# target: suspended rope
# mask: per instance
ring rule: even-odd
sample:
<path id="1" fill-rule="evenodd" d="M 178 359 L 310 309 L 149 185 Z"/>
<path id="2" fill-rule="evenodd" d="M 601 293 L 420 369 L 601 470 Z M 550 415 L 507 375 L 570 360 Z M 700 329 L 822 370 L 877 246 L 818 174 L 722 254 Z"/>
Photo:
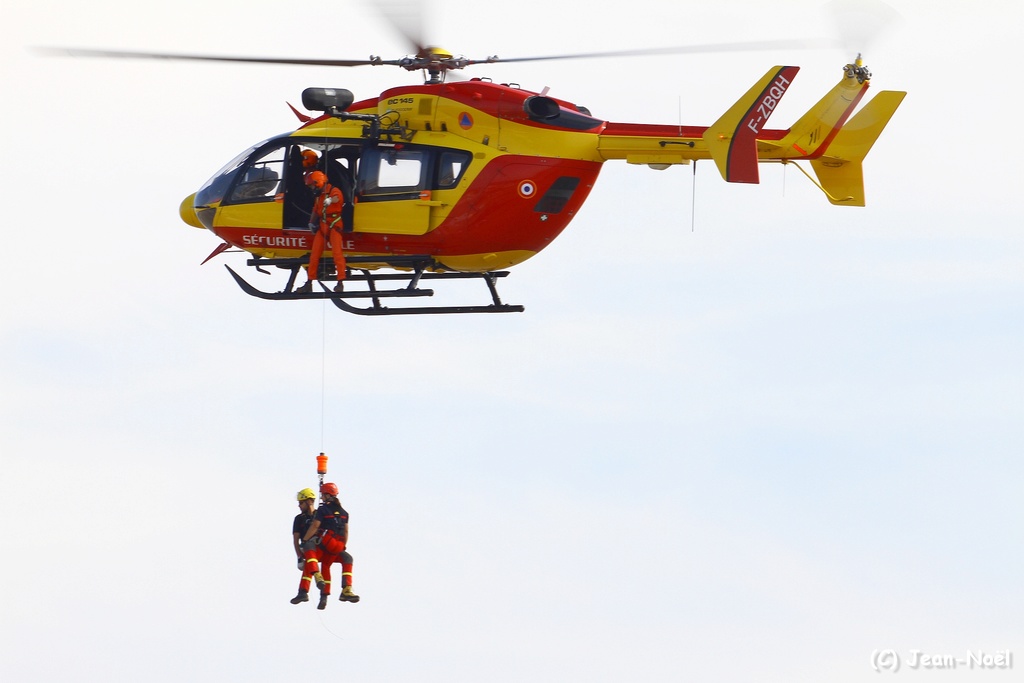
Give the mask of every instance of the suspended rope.
<path id="1" fill-rule="evenodd" d="M 320 449 L 321 453 L 325 451 L 325 421 L 326 367 L 326 309 L 327 299 L 322 300 L 322 346 L 321 350 L 322 354 L 321 365 L 321 440 Z"/>
<path id="2" fill-rule="evenodd" d="M 324 615 L 321 611 L 319 614 L 320 623 L 329 634 L 340 640 L 344 641 L 345 639 L 339 635 L 329 628 L 324 619 Z"/>
<path id="3" fill-rule="evenodd" d="M 326 300 L 322 301 L 321 316 L 321 325 L 322 329 L 321 348 L 321 436 L 320 453 L 317 457 L 317 471 L 319 482 L 318 492 L 322 489 L 324 482 L 324 477 L 327 472 L 327 463 L 328 459 L 325 453 L 326 395 Z"/>

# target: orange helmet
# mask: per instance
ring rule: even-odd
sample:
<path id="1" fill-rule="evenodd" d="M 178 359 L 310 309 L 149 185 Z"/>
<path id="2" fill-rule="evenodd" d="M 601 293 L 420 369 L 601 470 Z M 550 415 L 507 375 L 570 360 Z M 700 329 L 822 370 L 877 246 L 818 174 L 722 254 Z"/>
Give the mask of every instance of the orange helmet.
<path id="1" fill-rule="evenodd" d="M 317 165 L 319 158 L 316 152 L 307 149 L 302 151 L 301 155 L 302 157 L 302 164 L 304 168 L 309 169 L 313 168 Z"/>
<path id="2" fill-rule="evenodd" d="M 308 186 L 318 190 L 323 189 L 327 181 L 326 175 L 321 171 L 314 171 L 307 174 L 305 178 L 305 184 Z"/>
<path id="3" fill-rule="evenodd" d="M 338 496 L 339 490 L 336 484 L 332 483 L 325 483 L 321 485 L 320 490 L 321 494 L 328 494 L 334 496 Z"/>

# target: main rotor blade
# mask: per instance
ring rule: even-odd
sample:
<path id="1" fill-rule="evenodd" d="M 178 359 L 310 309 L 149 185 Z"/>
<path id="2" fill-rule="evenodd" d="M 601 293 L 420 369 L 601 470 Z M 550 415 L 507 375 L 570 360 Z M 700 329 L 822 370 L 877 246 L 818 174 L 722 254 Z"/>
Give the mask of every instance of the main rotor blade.
<path id="1" fill-rule="evenodd" d="M 464 65 L 487 63 L 506 63 L 616 57 L 651 56 L 660 55 L 795 49 L 815 49 L 837 47 L 834 41 L 784 40 L 709 44 L 570 54 L 507 58 L 489 57 L 484 60 L 465 60 Z M 45 54 L 81 57 L 117 58 L 244 63 L 339 67 L 371 65 L 394 65 L 403 66 L 406 60 L 383 60 L 379 58 L 354 60 L 293 58 L 276 58 L 229 56 L 103 50 L 76 48 L 37 48 L 36 50 Z M 416 46 L 419 53 L 431 48 Z M 410 33 L 407 38 L 414 40 Z"/>
<path id="2" fill-rule="evenodd" d="M 424 36 L 425 32 L 423 19 L 424 13 L 423 0 L 379 0 L 371 3 L 382 17 L 398 32 L 402 35 L 413 54 L 420 54 L 428 48 Z"/>
<path id="3" fill-rule="evenodd" d="M 794 49 L 820 49 L 836 47 L 835 41 L 821 40 L 817 41 L 803 40 L 778 40 L 774 41 L 761 41 L 721 43 L 614 51 L 511 58 L 491 58 L 488 62 L 501 63 L 572 59 L 617 57 L 648 56 L 679 54 L 691 54 L 721 52 L 733 52 Z"/>
<path id="4" fill-rule="evenodd" d="M 338 66 L 345 67 L 367 65 L 378 63 L 368 59 L 358 60 L 300 59 L 245 57 L 183 54 L 101 50 L 71 48 L 38 48 L 39 51 L 47 54 L 80 57 L 123 58 L 132 59 L 157 59 L 168 60 L 225 62 L 320 66 Z"/>

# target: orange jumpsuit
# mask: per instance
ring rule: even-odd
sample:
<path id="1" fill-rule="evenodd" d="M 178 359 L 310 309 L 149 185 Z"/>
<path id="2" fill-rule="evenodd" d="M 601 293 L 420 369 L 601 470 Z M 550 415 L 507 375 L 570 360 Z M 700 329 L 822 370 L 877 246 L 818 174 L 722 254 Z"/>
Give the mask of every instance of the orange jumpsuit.
<path id="1" fill-rule="evenodd" d="M 336 562 L 342 564 L 342 588 L 351 585 L 353 561 L 351 555 L 345 552 L 346 545 L 344 540 L 332 531 L 325 531 L 321 537 L 319 546 L 315 550 L 307 551 L 304 556 L 306 561 L 305 569 L 300 582 L 300 590 L 309 590 L 311 579 L 319 568 L 324 582 L 323 594 L 330 595 L 332 578 L 331 571 L 331 565 Z"/>
<path id="2" fill-rule="evenodd" d="M 343 249 L 343 223 L 341 217 L 344 201 L 341 190 L 327 183 L 316 200 L 311 218 L 319 221 L 319 227 L 314 237 L 307 272 L 309 281 L 317 279 L 319 263 L 326 242 L 331 248 L 337 274 L 337 280 L 342 281 L 345 277 L 346 264 Z M 325 197 L 330 197 L 332 201 L 325 209 L 324 202 Z"/>
<path id="3" fill-rule="evenodd" d="M 304 551 L 305 566 L 298 590 L 308 592 L 314 574 L 320 570 L 325 585 L 321 590 L 323 595 L 331 595 L 331 565 L 336 562 L 342 563 L 342 588 L 352 585 L 353 558 L 346 550 L 346 539 L 340 535 L 340 530 L 347 526 L 348 514 L 336 500 L 333 504 L 323 503 L 316 513 L 315 519 L 321 520 L 324 525 L 317 547 Z"/>
<path id="4" fill-rule="evenodd" d="M 318 549 L 313 549 L 304 551 L 304 568 L 299 587 L 300 592 L 308 592 L 310 588 L 310 584 L 315 574 L 320 571 L 319 561 L 323 560 L 323 553 Z M 326 579 L 329 582 L 330 577 L 328 568 Z M 329 567 L 329 564 L 325 564 L 325 570 Z M 329 587 L 326 592 L 329 594 Z"/>

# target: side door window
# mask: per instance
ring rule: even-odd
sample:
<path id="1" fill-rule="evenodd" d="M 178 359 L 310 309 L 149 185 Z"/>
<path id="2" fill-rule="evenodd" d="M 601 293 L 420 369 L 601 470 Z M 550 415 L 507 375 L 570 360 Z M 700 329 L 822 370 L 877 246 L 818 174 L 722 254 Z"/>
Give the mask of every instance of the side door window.
<path id="1" fill-rule="evenodd" d="M 439 189 L 449 189 L 456 186 L 467 168 L 472 156 L 469 152 L 458 150 L 446 150 L 439 155 L 436 186 Z"/>
<path id="2" fill-rule="evenodd" d="M 425 187 L 426 152 L 422 150 L 387 148 L 371 148 L 365 151 L 360 162 L 358 191 L 362 197 L 375 201 L 393 199 L 405 199 L 418 197 L 418 192 Z"/>
<path id="3" fill-rule="evenodd" d="M 417 149 L 397 145 L 365 148 L 359 160 L 357 183 L 357 199 L 354 210 L 353 224 L 355 231 L 362 232 L 401 234 L 425 234 L 430 228 L 432 203 L 422 197 L 431 169 L 432 152 L 429 148 Z"/>

